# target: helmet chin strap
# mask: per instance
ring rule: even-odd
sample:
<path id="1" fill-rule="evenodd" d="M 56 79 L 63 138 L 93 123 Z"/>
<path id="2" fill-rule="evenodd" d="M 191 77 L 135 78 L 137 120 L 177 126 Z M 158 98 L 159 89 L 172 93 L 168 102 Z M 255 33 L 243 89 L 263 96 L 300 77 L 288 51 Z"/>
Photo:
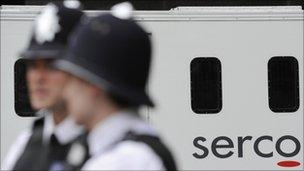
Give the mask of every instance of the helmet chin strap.
<path id="1" fill-rule="evenodd" d="M 64 100 L 60 99 L 54 106 L 50 107 L 49 111 L 50 110 L 53 113 L 54 121 L 56 125 L 63 121 L 68 115 L 67 112 L 66 104 Z"/>
<path id="2" fill-rule="evenodd" d="M 87 114 L 85 115 L 89 117 L 85 124 L 88 130 L 90 130 L 94 128 L 96 124 L 100 123 L 101 122 L 107 118 L 111 116 L 116 114 L 118 112 L 123 110 L 123 109 L 118 107 L 112 103 L 109 99 L 103 99 L 105 100 L 101 100 L 105 103 L 103 104 L 99 104 L 93 105 L 97 107 L 86 113 Z"/>

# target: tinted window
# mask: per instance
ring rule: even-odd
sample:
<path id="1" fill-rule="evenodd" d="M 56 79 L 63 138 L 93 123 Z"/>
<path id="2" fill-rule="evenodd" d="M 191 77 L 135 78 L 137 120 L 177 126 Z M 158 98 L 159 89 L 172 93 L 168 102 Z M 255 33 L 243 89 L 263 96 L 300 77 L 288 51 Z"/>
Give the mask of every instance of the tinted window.
<path id="1" fill-rule="evenodd" d="M 269 99 L 269 105 L 270 109 L 274 112 L 294 112 L 298 110 L 299 106 L 299 87 L 298 66 L 298 62 L 296 58 L 287 56 L 281 56 L 279 57 L 273 57 L 269 60 L 268 65 L 268 77 Z"/>
<path id="2" fill-rule="evenodd" d="M 29 99 L 26 82 L 26 74 L 25 76 L 26 70 L 26 60 L 22 59 L 18 59 L 20 60 L 17 60 L 14 66 L 14 74 L 15 102 L 15 112 L 20 116 L 34 116 L 35 111 L 32 109 L 30 104 Z"/>
<path id="3" fill-rule="evenodd" d="M 199 58 L 194 58 L 191 62 L 191 106 L 192 110 L 196 113 L 217 113 L 221 111 L 222 105 L 221 70 L 221 65 L 220 61 L 216 58 L 212 57 L 197 57 Z"/>

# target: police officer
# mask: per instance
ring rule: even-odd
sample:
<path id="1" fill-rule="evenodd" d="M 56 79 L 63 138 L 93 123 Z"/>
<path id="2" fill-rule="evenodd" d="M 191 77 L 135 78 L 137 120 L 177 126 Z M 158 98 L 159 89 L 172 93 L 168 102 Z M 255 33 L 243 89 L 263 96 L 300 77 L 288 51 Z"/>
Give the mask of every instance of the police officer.
<path id="1" fill-rule="evenodd" d="M 67 41 L 70 34 L 83 15 L 79 8 L 81 4 L 77 1 L 66 1 L 63 3 L 48 3 L 41 13 L 36 19 L 33 30 L 33 34 L 31 38 L 29 46 L 21 55 L 26 62 L 27 68 L 26 77 L 30 100 L 31 105 L 34 109 L 39 110 L 39 114 L 44 116 L 34 121 L 32 128 L 23 132 L 11 148 L 0 170 L 56 170 L 60 169 L 60 162 L 66 158 L 66 154 L 70 147 L 71 142 L 83 132 L 81 127 L 76 124 L 73 119 L 69 117 L 62 99 L 62 89 L 67 79 L 66 74 L 50 67 L 50 63 L 55 59 L 61 58 L 62 55 L 66 48 Z"/>
<path id="2" fill-rule="evenodd" d="M 67 102 L 68 110 L 78 123 L 84 125 L 89 132 L 87 140 L 91 157 L 83 166 L 81 170 L 176 170 L 175 162 L 169 150 L 162 142 L 153 126 L 144 121 L 138 113 L 139 107 L 143 105 L 153 107 L 153 102 L 149 97 L 145 90 L 147 83 L 151 59 L 151 46 L 149 35 L 137 24 L 130 17 L 132 6 L 128 3 L 123 3 L 113 7 L 112 13 L 104 14 L 93 18 L 81 24 L 77 29 L 70 42 L 66 57 L 55 61 L 55 67 L 71 74 L 64 91 L 64 97 Z"/>

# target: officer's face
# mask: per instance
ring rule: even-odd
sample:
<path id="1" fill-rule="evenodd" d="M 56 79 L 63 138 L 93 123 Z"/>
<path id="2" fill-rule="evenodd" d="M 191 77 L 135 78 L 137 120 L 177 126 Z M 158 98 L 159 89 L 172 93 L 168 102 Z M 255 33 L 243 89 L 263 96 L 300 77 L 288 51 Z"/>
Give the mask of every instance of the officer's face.
<path id="1" fill-rule="evenodd" d="M 37 110 L 47 108 L 51 109 L 57 105 L 61 102 L 62 96 L 62 91 L 67 79 L 67 75 L 63 72 L 54 69 L 50 67 L 51 60 L 42 60 L 38 60 L 28 61 L 26 79 L 27 77 L 27 83 L 29 91 L 30 101 L 33 108 Z"/>
<path id="2" fill-rule="evenodd" d="M 94 115 L 94 111 L 96 108 L 99 94 L 97 88 L 96 88 L 92 85 L 82 80 L 71 75 L 70 74 L 69 79 L 64 89 L 63 97 L 66 101 L 68 111 L 72 116 L 78 124 L 82 124 L 86 125 Z"/>

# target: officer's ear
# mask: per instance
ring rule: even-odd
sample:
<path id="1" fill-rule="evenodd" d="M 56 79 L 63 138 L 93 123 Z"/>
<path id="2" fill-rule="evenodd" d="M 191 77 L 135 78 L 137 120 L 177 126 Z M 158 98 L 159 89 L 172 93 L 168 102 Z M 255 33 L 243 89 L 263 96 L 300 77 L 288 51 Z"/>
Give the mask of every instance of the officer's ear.
<path id="1" fill-rule="evenodd" d="M 110 96 L 108 92 L 101 88 L 94 85 L 92 85 L 91 92 L 96 100 L 97 101 L 101 102 L 104 105 L 110 106 L 108 105 L 114 106 L 118 108 L 124 107 L 122 106 L 118 103 L 116 103 L 118 102 L 111 97 L 113 96 Z"/>
<path id="2" fill-rule="evenodd" d="M 90 91 L 91 91 L 93 96 L 97 98 L 104 98 L 105 96 L 105 91 L 103 89 L 92 84 L 90 84 Z"/>

